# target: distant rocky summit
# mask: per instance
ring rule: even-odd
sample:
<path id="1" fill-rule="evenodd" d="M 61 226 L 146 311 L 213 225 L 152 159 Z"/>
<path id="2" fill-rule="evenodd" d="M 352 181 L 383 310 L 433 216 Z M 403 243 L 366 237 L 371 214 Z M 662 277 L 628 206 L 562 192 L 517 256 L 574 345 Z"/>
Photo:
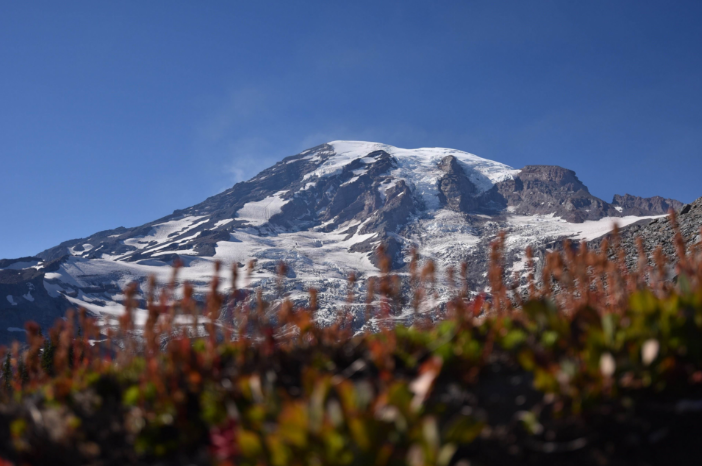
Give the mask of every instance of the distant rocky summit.
<path id="1" fill-rule="evenodd" d="M 506 208 L 511 212 L 518 215 L 546 215 L 551 214 L 560 217 L 569 222 L 581 223 L 587 220 L 598 220 L 604 217 L 615 217 L 622 216 L 622 212 L 618 210 L 612 205 L 590 194 L 588 189 L 577 177 L 574 171 L 555 166 L 532 165 L 527 166 L 511 179 L 496 184 L 488 195 L 497 199 L 501 197 Z M 642 211 L 641 215 L 653 215 Z"/>
<path id="2" fill-rule="evenodd" d="M 612 204 L 625 215 L 666 215 L 671 208 L 676 211 L 681 209 L 683 205 L 681 202 L 673 199 L 666 199 L 659 196 L 655 196 L 650 198 L 642 198 L 628 194 L 623 195 L 615 195 Z"/>
<path id="3" fill-rule="evenodd" d="M 83 307 L 100 318 L 101 325 L 112 326 L 121 311 L 122 291 L 130 281 L 139 284 L 141 292 L 148 276 L 154 274 L 161 283 L 168 282 L 175 259 L 184 264 L 180 278 L 194 284 L 196 299 L 203 299 L 217 261 L 241 266 L 255 260 L 255 268 L 247 283 L 241 281 L 237 286 L 262 287 L 271 302 L 280 298 L 274 284 L 279 261 L 288 264 L 283 294 L 294 302 L 306 301 L 310 287 L 318 289 L 319 321 L 331 321 L 348 292 L 347 278 L 352 271 L 359 278 L 355 291 L 364 295 L 368 277 L 379 274 L 376 247 L 384 243 L 394 271 L 406 271 L 412 247 L 419 249 L 422 259 L 433 259 L 440 273 L 436 285 L 437 300 L 446 299 L 450 287 L 443 278 L 444 270 L 468 262 L 470 288 L 478 292 L 486 286 L 486 270 L 491 242 L 502 229 L 508 233 L 506 259 L 509 272 L 518 272 L 524 268 L 524 249 L 530 245 L 540 252 L 561 239 L 592 240 L 609 232 L 615 220 L 623 226 L 665 214 L 668 209 L 682 206 L 678 201 L 656 197 L 616 196 L 611 204 L 594 196 L 572 170 L 556 166 L 529 165 L 520 170 L 458 150 L 439 148 L 402 149 L 383 144 L 357 141 L 332 141 L 290 156 L 250 179 L 193 206 L 141 226 L 104 231 L 85 238 L 66 241 L 33 257 L 0 262 L 0 341 L 22 334 L 22 322 L 32 319 L 47 327 L 70 306 Z M 231 281 L 223 275 L 222 290 L 232 287 Z M 354 311 L 362 312 L 363 303 L 352 305 Z M 137 312 L 139 319 L 145 319 L 144 310 Z"/>

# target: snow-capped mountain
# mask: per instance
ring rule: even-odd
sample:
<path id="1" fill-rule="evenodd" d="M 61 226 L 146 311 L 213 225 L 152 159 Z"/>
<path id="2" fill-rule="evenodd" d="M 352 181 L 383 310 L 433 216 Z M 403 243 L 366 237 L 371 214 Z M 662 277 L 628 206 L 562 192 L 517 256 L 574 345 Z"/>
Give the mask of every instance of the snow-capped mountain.
<path id="1" fill-rule="evenodd" d="M 331 319 L 346 297 L 348 276 L 352 271 L 360 278 L 356 290 L 362 295 L 367 277 L 379 274 L 374 249 L 383 242 L 397 272 L 404 272 L 412 246 L 437 263 L 439 271 L 468 261 L 471 285 L 476 291 L 484 288 L 488 246 L 500 229 L 508 232 L 508 263 L 515 272 L 523 268 L 523 250 L 528 244 L 540 249 L 562 238 L 593 239 L 609 232 L 615 220 L 622 225 L 665 214 L 669 207 L 680 208 L 680 202 L 659 198 L 642 199 L 634 196 L 616 196 L 612 204 L 592 196 L 573 171 L 555 166 L 527 166 L 520 170 L 458 150 L 439 148 L 402 149 L 379 143 L 334 140 L 286 158 L 252 178 L 202 202 L 142 226 L 103 231 L 86 238 L 68 241 L 29 258 L 0 261 L 0 339 L 16 337 L 26 319 L 49 325 L 69 307 L 83 306 L 109 324 L 121 311 L 122 289 L 131 281 L 144 285 L 148 276 L 155 275 L 160 283 L 166 283 L 172 273 L 170 265 L 178 258 L 184 265 L 179 278 L 190 281 L 202 297 L 214 272 L 214 261 L 242 266 L 252 260 L 257 262 L 248 287 L 262 286 L 273 294 L 277 263 L 284 261 L 288 266 L 284 293 L 293 300 L 304 301 L 311 286 L 319 290 L 320 319 Z M 227 274 L 222 274 L 224 291 L 232 285 Z M 440 280 L 437 285 L 440 297 L 445 286 Z"/>

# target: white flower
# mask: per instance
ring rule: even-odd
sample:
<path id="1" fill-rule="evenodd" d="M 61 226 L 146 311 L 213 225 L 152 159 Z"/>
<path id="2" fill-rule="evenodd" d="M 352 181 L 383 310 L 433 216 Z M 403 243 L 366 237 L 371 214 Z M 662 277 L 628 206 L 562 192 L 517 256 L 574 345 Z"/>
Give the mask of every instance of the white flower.
<path id="1" fill-rule="evenodd" d="M 613 357 L 610 353 L 603 353 L 600 359 L 600 370 L 603 376 L 609 378 L 614 374 L 616 367 L 616 363 Z"/>
<path id="2" fill-rule="evenodd" d="M 656 358 L 658 354 L 660 346 L 658 341 L 655 339 L 650 339 L 645 341 L 641 349 L 642 358 L 642 362 L 646 365 L 650 365 Z"/>

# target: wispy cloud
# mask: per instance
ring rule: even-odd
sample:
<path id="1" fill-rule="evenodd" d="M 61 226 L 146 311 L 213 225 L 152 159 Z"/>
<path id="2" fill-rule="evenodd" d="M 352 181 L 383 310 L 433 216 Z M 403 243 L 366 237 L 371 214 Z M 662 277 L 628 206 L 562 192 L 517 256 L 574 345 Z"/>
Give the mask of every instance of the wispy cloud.
<path id="1" fill-rule="evenodd" d="M 198 136 L 204 140 L 213 143 L 218 143 L 230 137 L 232 133 L 236 132 L 238 127 L 259 116 L 264 113 L 267 107 L 269 98 L 268 94 L 259 88 L 252 87 L 242 89 L 230 90 L 218 105 L 212 110 L 210 115 L 198 126 Z"/>

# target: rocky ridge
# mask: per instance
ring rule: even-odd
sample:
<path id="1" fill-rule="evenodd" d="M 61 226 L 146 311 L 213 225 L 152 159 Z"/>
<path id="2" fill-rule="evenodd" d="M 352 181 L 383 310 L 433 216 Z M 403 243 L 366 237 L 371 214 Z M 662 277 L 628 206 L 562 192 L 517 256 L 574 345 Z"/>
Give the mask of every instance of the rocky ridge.
<path id="1" fill-rule="evenodd" d="M 667 214 L 670 209 L 677 211 L 683 207 L 682 202 L 672 199 L 668 199 L 657 196 L 649 198 L 642 198 L 628 194 L 622 195 L 615 195 L 612 204 L 616 208 L 621 208 L 620 212 L 624 215 L 646 215 L 655 214 L 662 215 Z"/>
<path id="2" fill-rule="evenodd" d="M 674 228 L 667 216 L 649 220 L 644 220 L 625 227 L 620 230 L 620 247 L 624 250 L 627 266 L 631 269 L 636 269 L 638 261 L 639 254 L 636 242 L 637 238 L 641 238 L 644 250 L 649 261 L 652 265 L 655 251 L 660 245 L 670 264 L 674 264 L 678 261 L 674 239 Z M 678 211 L 677 222 L 688 252 L 693 251 L 694 246 L 702 244 L 702 197 L 690 204 L 682 205 Z M 589 247 L 599 248 L 604 240 L 612 241 L 611 233 L 590 242 Z M 611 250 L 612 257 L 619 251 Z M 672 266 L 670 272 L 675 276 Z"/>
<path id="3" fill-rule="evenodd" d="M 530 165 L 522 169 L 513 179 L 496 184 L 490 195 L 498 199 L 502 197 L 505 206 L 511 212 L 518 215 L 543 215 L 552 214 L 574 223 L 581 223 L 587 220 L 597 220 L 603 217 L 615 217 L 622 216 L 622 212 L 618 210 L 612 205 L 590 194 L 588 189 L 577 177 L 574 171 L 555 166 L 548 166 Z M 642 210 L 639 215 L 650 215 L 653 213 Z"/>

